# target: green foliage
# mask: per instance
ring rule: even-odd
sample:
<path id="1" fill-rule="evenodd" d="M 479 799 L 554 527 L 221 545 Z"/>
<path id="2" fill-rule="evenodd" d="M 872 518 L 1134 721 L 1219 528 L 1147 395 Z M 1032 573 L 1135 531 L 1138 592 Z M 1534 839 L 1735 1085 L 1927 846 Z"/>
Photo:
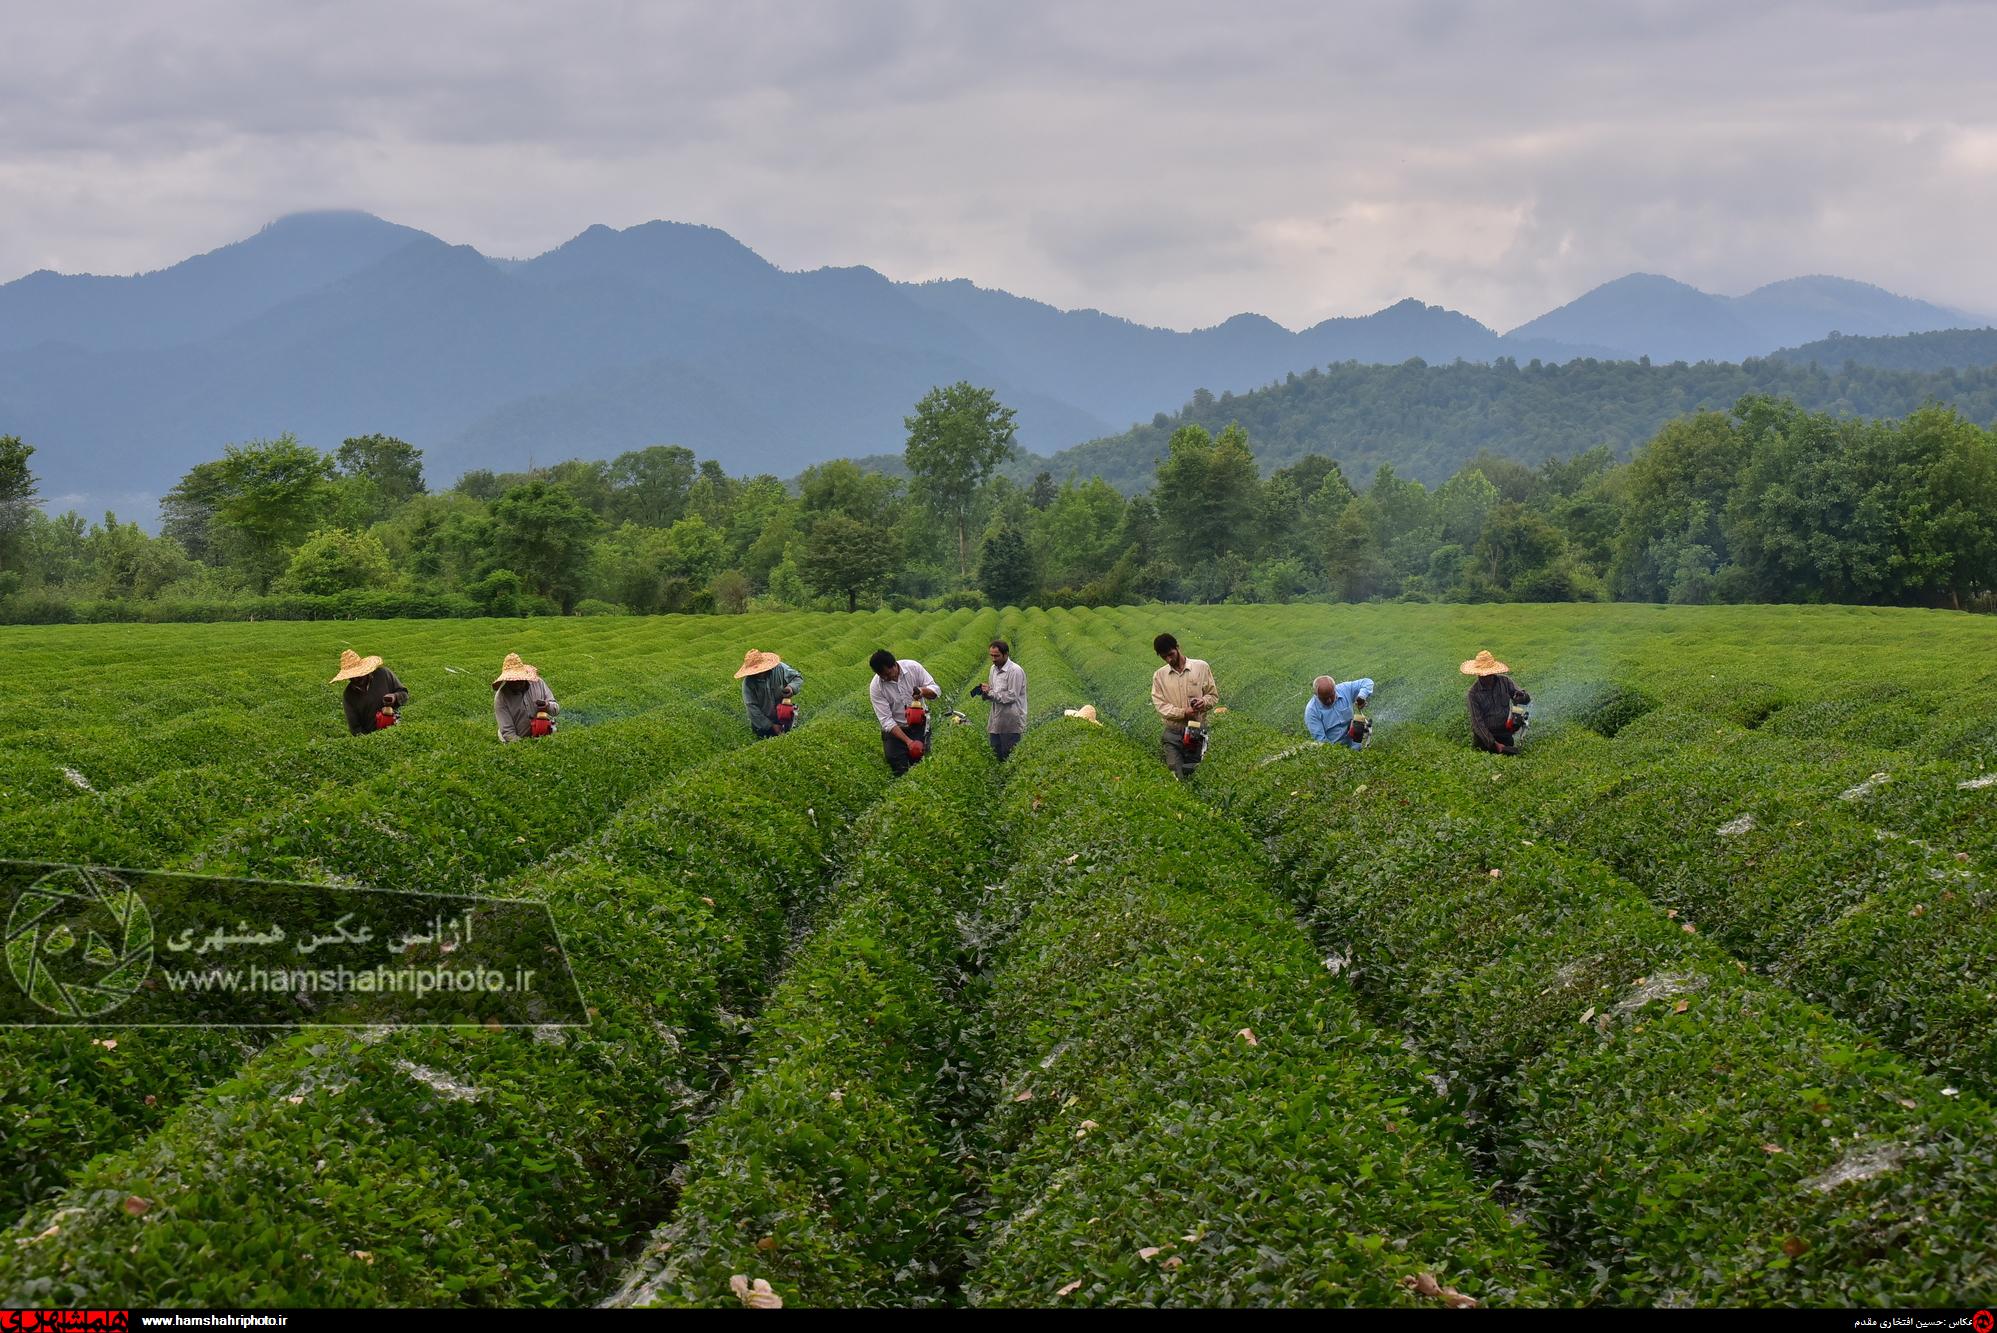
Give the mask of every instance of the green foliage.
<path id="1" fill-rule="evenodd" d="M 403 441 L 382 434 L 347 438 L 333 454 L 335 466 L 343 480 L 358 491 L 353 500 L 368 522 L 377 521 L 425 490 L 420 450 Z"/>
<path id="2" fill-rule="evenodd" d="M 812 522 L 797 568 L 805 584 L 819 594 L 845 596 L 848 610 L 856 610 L 861 597 L 878 591 L 893 574 L 899 557 L 898 544 L 891 531 L 836 511 L 823 513 Z"/>
<path id="3" fill-rule="evenodd" d="M 590 540 L 597 528 L 597 519 L 566 485 L 536 480 L 514 487 L 492 504 L 495 556 L 505 567 L 520 575 L 535 593 L 555 601 L 566 611 L 580 594 L 590 554 Z"/>
<path id="4" fill-rule="evenodd" d="M 1043 463 L 1057 479 L 1099 475 L 1128 494 L 1143 488 L 1176 431 L 1193 424 L 1215 433 L 1237 421 L 1249 432 L 1264 467 L 1281 467 L 1313 453 L 1330 453 L 1353 476 L 1367 475 L 1384 463 L 1423 482 L 1437 485 L 1488 450 L 1520 462 L 1529 470 L 1542 459 L 1574 457 L 1602 445 L 1624 460 L 1674 418 L 1700 411 L 1722 411 L 1751 394 L 1788 398 L 1807 409 L 1872 418 L 1902 417 L 1934 400 L 1981 424 L 1997 421 L 1997 365 L 1924 374 L 1854 367 L 1834 369 L 1753 357 L 1743 362 L 1657 365 L 1584 359 L 1561 364 L 1498 362 L 1381 366 L 1347 362 L 1309 371 L 1288 382 L 1222 399 L 1197 395 L 1179 414 L 1064 451 Z M 1504 491 L 1501 479 L 1487 468 L 1486 475 Z"/>
<path id="5" fill-rule="evenodd" d="M 1169 443 L 1165 460 L 1159 465 L 1155 493 L 1159 514 L 1176 552 L 1192 565 L 1217 560 L 1225 553 L 1243 551 L 1254 532 L 1259 483 L 1254 456 L 1249 449 L 1247 432 L 1238 425 L 1231 425 L 1216 439 L 1200 426 L 1188 426 L 1175 433 Z"/>
<path id="6" fill-rule="evenodd" d="M 312 595 L 332 595 L 364 588 L 381 588 L 393 583 L 394 576 L 386 550 L 378 540 L 368 533 L 329 528 L 312 533 L 293 553 L 288 569 L 274 590 Z"/>
<path id="7" fill-rule="evenodd" d="M 1037 584 L 1032 554 L 1024 537 L 1018 529 L 1007 522 L 988 534 L 981 546 L 978 568 L 978 585 L 994 606 L 1016 606 L 1025 603 Z"/>
<path id="8" fill-rule="evenodd" d="M 993 391 L 962 381 L 933 389 L 920 400 L 904 424 L 909 433 L 903 459 L 919 491 L 935 514 L 953 524 L 957 537 L 959 574 L 969 571 L 968 526 L 973 497 L 998 466 L 1014 454 L 1016 412 L 999 404 Z"/>
<path id="9" fill-rule="evenodd" d="M 240 573 L 254 591 L 264 591 L 285 569 L 292 551 L 316 525 L 333 501 L 333 460 L 286 434 L 275 439 L 228 446 L 222 459 L 194 467 L 161 502 L 165 532 L 196 558 L 228 566 Z"/>
<path id="10" fill-rule="evenodd" d="M 1205 817 L 1148 753 L 1088 724 L 1062 720 L 1030 738 L 1009 763 L 1007 807 L 1017 829 L 1018 859 L 998 909 L 1024 913 L 1020 926 L 997 951 L 990 987 L 992 1111 L 985 1128 L 989 1202 L 966 1295 L 976 1305 L 1422 1305 L 1401 1279 L 1423 1272 L 1488 1303 L 1535 1303 L 1549 1296 L 1535 1243 L 1473 1180 L 1417 1063 L 1361 1020 L 1270 891 L 1258 850 L 1239 834 Z"/>
<path id="11" fill-rule="evenodd" d="M 12 571 L 19 560 L 23 534 L 35 509 L 34 502 L 38 484 L 28 463 L 35 449 L 16 436 L 0 436 L 0 571 Z"/>

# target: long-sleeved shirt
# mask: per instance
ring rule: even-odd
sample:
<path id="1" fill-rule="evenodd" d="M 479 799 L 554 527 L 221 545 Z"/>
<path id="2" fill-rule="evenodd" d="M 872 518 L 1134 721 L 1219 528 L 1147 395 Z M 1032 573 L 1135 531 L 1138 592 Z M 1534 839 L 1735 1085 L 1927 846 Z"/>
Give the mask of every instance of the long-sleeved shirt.
<path id="1" fill-rule="evenodd" d="M 899 660 L 900 674 L 897 680 L 890 682 L 876 674 L 869 687 L 870 699 L 883 733 L 905 724 L 905 711 L 922 688 L 936 689 L 934 680 L 921 664 L 912 660 Z"/>
<path id="2" fill-rule="evenodd" d="M 1186 659 L 1183 670 L 1166 664 L 1153 674 L 1151 697 L 1154 708 L 1167 723 L 1184 723 L 1190 715 L 1190 705 L 1196 699 L 1205 699 L 1209 711 L 1218 704 L 1217 688 L 1208 662 L 1200 659 Z"/>
<path id="3" fill-rule="evenodd" d="M 1503 729 L 1513 703 L 1530 704 L 1530 696 L 1513 682 L 1507 674 L 1481 677 L 1467 692 L 1466 700 L 1474 742 L 1478 749 L 1502 753 L 1516 752 L 1515 735 Z"/>
<path id="4" fill-rule="evenodd" d="M 499 739 L 504 743 L 529 736 L 531 723 L 537 713 L 546 712 L 552 720 L 561 709 L 544 680 L 524 681 L 525 688 L 515 693 L 502 685 L 494 694 L 494 710 Z"/>
<path id="5" fill-rule="evenodd" d="M 745 677 L 742 682 L 743 702 L 751 728 L 759 734 L 771 732 L 776 728 L 775 711 L 787 692 L 793 696 L 802 690 L 803 678 L 797 670 L 782 661 L 768 671 Z"/>
<path id="6" fill-rule="evenodd" d="M 349 681 L 343 693 L 343 708 L 351 735 L 369 734 L 377 730 L 376 714 L 384 708 L 392 706 L 398 709 L 407 704 L 409 693 L 392 671 L 383 666 L 367 675 Z"/>
<path id="7" fill-rule="evenodd" d="M 1009 658 L 1004 664 L 991 666 L 985 695 L 990 704 L 988 734 L 1018 734 L 1024 732 L 1027 716 L 1027 680 L 1023 670 L 1016 661 Z"/>
<path id="8" fill-rule="evenodd" d="M 1335 684 L 1333 703 L 1326 705 L 1314 692 L 1305 707 L 1305 722 L 1307 730 L 1313 739 L 1320 742 L 1344 744 L 1349 748 L 1359 748 L 1346 734 L 1354 714 L 1355 700 L 1370 699 L 1375 683 L 1367 677 Z"/>

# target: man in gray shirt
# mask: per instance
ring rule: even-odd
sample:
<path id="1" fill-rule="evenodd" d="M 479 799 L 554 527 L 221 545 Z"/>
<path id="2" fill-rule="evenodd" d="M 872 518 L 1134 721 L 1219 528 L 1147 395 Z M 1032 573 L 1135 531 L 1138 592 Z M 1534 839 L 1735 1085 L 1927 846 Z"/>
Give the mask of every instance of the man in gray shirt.
<path id="1" fill-rule="evenodd" d="M 991 705 L 988 726 L 988 736 L 995 755 L 1001 761 L 1005 760 L 1021 738 L 1027 718 L 1027 680 L 1022 668 L 1010 658 L 1009 644 L 1004 639 L 994 639 L 988 648 L 991 664 L 989 682 L 972 687 L 972 696 L 986 698 Z"/>
<path id="2" fill-rule="evenodd" d="M 555 728 L 554 720 L 561 708 L 535 665 L 524 663 L 517 653 L 508 653 L 504 660 L 501 673 L 493 682 L 495 723 L 501 743 L 552 735 Z"/>

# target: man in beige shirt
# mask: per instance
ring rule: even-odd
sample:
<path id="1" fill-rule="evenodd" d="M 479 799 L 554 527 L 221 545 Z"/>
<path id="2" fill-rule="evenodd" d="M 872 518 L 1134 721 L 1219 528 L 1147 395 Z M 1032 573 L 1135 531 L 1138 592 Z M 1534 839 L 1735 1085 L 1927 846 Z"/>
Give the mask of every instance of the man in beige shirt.
<path id="1" fill-rule="evenodd" d="M 1197 752 L 1189 756 L 1184 744 L 1186 722 L 1199 717 L 1203 726 L 1218 702 L 1217 690 L 1210 667 L 1204 660 L 1186 658 L 1173 635 L 1164 632 L 1154 639 L 1154 650 L 1165 663 L 1153 676 L 1151 702 L 1165 724 L 1160 750 L 1165 763 L 1177 778 L 1184 779 L 1202 756 Z"/>

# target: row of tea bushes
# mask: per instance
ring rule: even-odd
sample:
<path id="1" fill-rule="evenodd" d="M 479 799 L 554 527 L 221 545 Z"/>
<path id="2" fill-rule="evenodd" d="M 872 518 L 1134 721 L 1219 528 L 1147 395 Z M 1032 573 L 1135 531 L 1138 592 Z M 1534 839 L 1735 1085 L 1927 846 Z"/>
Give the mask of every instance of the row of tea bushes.
<path id="1" fill-rule="evenodd" d="M 804 942 L 774 993 L 730 1101 L 694 1135 L 674 1218 L 654 1238 L 617 1302 L 636 1305 L 737 1305 L 729 1280 L 738 1274 L 767 1281 L 788 1304 L 932 1306 L 946 1298 L 962 1172 L 951 1143 L 951 1099 L 967 1071 L 951 1061 L 960 1051 L 963 918 L 972 915 L 997 863 L 994 764 L 982 735 L 948 734 L 853 831 L 848 877 L 828 907 L 827 923 Z"/>
<path id="2" fill-rule="evenodd" d="M 1416 1061 L 1358 1019 L 1341 983 L 1328 976 L 1270 889 L 1255 847 L 1173 786 L 1146 754 L 1109 730 L 1066 719 L 1033 735 L 1013 758 L 1005 798 L 1020 853 L 1003 890 L 1022 920 L 998 951 L 987 1000 L 995 1110 L 983 1130 L 987 1196 L 965 1295 L 972 1304 L 1427 1304 L 1454 1298 L 1532 1304 L 1551 1295 L 1534 1240 L 1479 1187 L 1455 1149 L 1456 1132 Z"/>
<path id="3" fill-rule="evenodd" d="M 1959 1305 L 1997 1281 L 1997 1120 L 1987 1105 L 1933 1079 L 1745 967 L 1597 862 L 1545 844 L 1516 814 L 1531 798 L 1530 769 L 1416 737 L 1364 756 L 1247 734 L 1201 775 L 1203 791 L 1263 837 L 1340 968 L 1350 972 L 1378 1015 L 1413 1036 L 1485 1125 L 1498 1167 L 1590 1296 L 1612 1303 Z"/>
<path id="4" fill-rule="evenodd" d="M 627 1243 L 657 1219 L 663 1187 L 686 1134 L 733 1055 L 787 941 L 790 906 L 838 871 L 846 831 L 886 786 L 871 719 L 851 700 L 789 737 L 709 761 L 623 813 L 598 839 L 517 886 L 550 904 L 593 1012 L 587 1028 L 314 1030 L 276 1044 L 136 1147 L 96 1160 L 63 1196 L 25 1221 L 10 1254 L 0 1255 L 0 1286 L 46 1304 L 334 1304 L 543 1303 L 584 1300 L 609 1277 Z M 961 646 L 936 655 L 946 666 L 973 655 Z M 278 1218 L 260 1201 L 287 1200 Z"/>

